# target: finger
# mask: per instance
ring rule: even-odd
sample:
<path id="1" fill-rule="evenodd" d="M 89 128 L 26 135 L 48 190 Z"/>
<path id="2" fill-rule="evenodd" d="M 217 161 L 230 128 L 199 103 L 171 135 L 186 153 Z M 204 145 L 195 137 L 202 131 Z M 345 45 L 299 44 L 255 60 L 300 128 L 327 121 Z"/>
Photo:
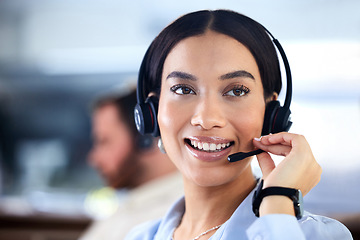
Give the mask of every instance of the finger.
<path id="1" fill-rule="evenodd" d="M 292 149 L 292 147 L 290 146 L 278 144 L 270 145 L 265 145 L 260 141 L 258 141 L 254 139 L 253 143 L 255 147 L 263 150 L 267 152 L 269 152 L 273 154 L 283 156 L 287 156 L 290 152 Z"/>
<path id="2" fill-rule="evenodd" d="M 266 149 L 262 149 L 265 151 L 274 154 L 274 155 L 283 156 L 285 157 L 288 156 L 292 149 L 292 147 L 290 146 L 277 145 L 273 145 L 271 146 L 267 146 Z"/>
<path id="3" fill-rule="evenodd" d="M 265 136 L 264 136 L 260 139 L 262 144 L 266 145 L 281 144 L 283 145 L 292 146 L 292 139 L 297 135 L 284 132 L 280 132 L 282 133 L 273 134 Z"/>
<path id="4" fill-rule="evenodd" d="M 266 152 L 259 154 L 256 156 L 261 170 L 263 175 L 264 180 L 275 168 L 276 167 L 274 162 L 271 157 L 267 152 Z"/>
<path id="5" fill-rule="evenodd" d="M 274 134 L 267 137 L 268 139 L 265 138 L 265 142 L 268 140 L 269 143 L 279 143 L 283 145 L 287 145 L 292 147 L 291 154 L 295 155 L 299 154 L 304 155 L 302 154 L 306 153 L 311 155 L 304 158 L 310 160 L 315 158 L 312 155 L 311 149 L 307 141 L 304 136 L 297 134 L 296 134 L 284 132 L 282 133 Z"/>

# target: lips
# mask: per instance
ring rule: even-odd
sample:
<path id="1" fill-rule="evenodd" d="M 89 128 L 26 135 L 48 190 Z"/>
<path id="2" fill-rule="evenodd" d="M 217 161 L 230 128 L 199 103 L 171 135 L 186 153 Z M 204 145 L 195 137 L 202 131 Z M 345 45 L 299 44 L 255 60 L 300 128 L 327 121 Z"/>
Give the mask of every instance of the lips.
<path id="1" fill-rule="evenodd" d="M 224 143 L 220 143 L 204 142 L 193 140 L 187 140 L 187 141 L 193 148 L 201 151 L 205 151 L 212 152 L 221 151 L 229 147 L 230 146 L 230 142 Z"/>
<path id="2" fill-rule="evenodd" d="M 201 160 L 208 161 L 213 161 L 221 159 L 225 157 L 229 154 L 231 147 L 234 143 L 234 142 L 223 138 L 215 137 L 193 137 L 191 138 L 186 138 L 185 141 L 187 148 L 190 152 L 192 155 Z"/>

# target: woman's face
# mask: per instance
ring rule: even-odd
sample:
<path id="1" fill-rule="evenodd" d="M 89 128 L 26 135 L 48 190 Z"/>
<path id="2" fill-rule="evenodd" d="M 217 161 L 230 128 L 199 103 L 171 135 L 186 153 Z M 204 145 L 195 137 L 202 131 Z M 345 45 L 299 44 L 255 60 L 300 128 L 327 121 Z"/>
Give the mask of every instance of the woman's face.
<path id="1" fill-rule="evenodd" d="M 158 117 L 161 135 L 167 153 L 171 159 L 186 179 L 190 180 L 201 186 L 218 186 L 239 178 L 250 171 L 250 158 L 234 163 L 230 163 L 226 160 L 228 155 L 241 151 L 253 151 L 252 139 L 261 135 L 265 105 L 262 83 L 256 61 L 248 49 L 236 40 L 228 36 L 211 31 L 208 31 L 203 35 L 186 38 L 178 43 L 171 51 L 165 61 L 162 76 L 162 81 Z"/>

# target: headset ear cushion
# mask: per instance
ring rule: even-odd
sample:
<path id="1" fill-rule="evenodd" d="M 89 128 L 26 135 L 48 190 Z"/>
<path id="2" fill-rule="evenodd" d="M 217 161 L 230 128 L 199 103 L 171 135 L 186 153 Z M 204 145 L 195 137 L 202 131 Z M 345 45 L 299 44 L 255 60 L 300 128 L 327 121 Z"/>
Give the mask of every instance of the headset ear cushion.
<path id="1" fill-rule="evenodd" d="M 146 99 L 145 103 L 138 103 L 135 107 L 134 112 L 134 116 L 135 122 L 137 129 L 142 135 L 149 134 L 150 134 L 154 137 L 156 137 L 160 135 L 157 119 L 158 102 L 158 98 L 154 96 L 151 96 Z"/>
<path id="2" fill-rule="evenodd" d="M 278 110 L 274 120 L 272 131 L 272 133 L 276 133 L 280 132 L 289 131 L 290 127 L 291 127 L 292 123 L 290 120 L 290 116 L 291 112 L 290 109 L 284 107 L 280 107 Z"/>
<path id="3" fill-rule="evenodd" d="M 273 131 L 274 121 L 279 108 L 280 108 L 280 104 L 279 101 L 272 101 L 267 104 L 264 117 L 264 120 L 262 132 L 262 136 L 267 135 L 271 133 L 275 133 Z"/>
<path id="4" fill-rule="evenodd" d="M 153 137 L 157 137 L 160 136 L 160 133 L 157 118 L 158 109 L 159 101 L 158 97 L 154 96 L 151 96 L 147 98 L 146 103 L 149 104 L 151 111 L 151 115 L 152 127 L 151 132 L 149 132 Z"/>
<path id="5" fill-rule="evenodd" d="M 134 116 L 136 127 L 139 133 L 143 135 L 150 133 L 152 128 L 151 112 L 151 109 L 147 103 L 137 103 L 134 110 Z"/>

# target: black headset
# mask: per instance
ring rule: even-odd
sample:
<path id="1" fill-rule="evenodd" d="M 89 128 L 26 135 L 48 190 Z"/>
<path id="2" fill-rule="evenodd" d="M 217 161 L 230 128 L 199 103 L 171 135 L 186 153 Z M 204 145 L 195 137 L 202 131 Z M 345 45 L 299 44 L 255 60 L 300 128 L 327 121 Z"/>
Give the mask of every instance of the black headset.
<path id="1" fill-rule="evenodd" d="M 150 134 L 154 137 L 160 136 L 160 133 L 157 118 L 158 106 L 159 100 L 157 96 L 153 96 L 147 97 L 145 101 L 144 92 L 143 88 L 146 81 L 145 76 L 147 58 L 149 57 L 150 46 L 145 54 L 140 67 L 139 71 L 137 87 L 137 103 L 134 109 L 134 117 L 137 130 L 143 135 Z"/>
<path id="2" fill-rule="evenodd" d="M 279 41 L 264 27 L 263 27 L 268 34 L 271 37 L 274 44 L 278 50 L 282 58 L 286 74 L 287 84 L 286 91 L 286 95 L 284 103 L 284 106 L 280 106 L 280 102 L 275 100 L 268 103 L 266 107 L 263 126 L 262 132 L 262 136 L 267 135 L 271 133 L 285 132 L 289 131 L 292 124 L 290 117 L 291 114 L 290 107 L 292 96 L 292 79 L 290 67 L 288 60 L 284 51 Z"/>
<path id="3" fill-rule="evenodd" d="M 265 27 L 263 27 L 272 39 L 273 42 L 280 54 L 284 64 L 287 82 L 286 95 L 284 106 L 281 106 L 279 101 L 275 100 L 268 103 L 266 107 L 262 132 L 262 136 L 272 133 L 276 133 L 285 131 L 287 132 L 290 128 L 292 124 L 290 120 L 290 113 L 291 115 L 290 107 L 292 96 L 292 80 L 290 68 L 286 55 L 281 45 Z M 144 87 L 145 81 L 146 83 L 145 74 L 146 64 L 149 53 L 150 46 L 143 59 L 139 72 L 137 88 L 137 104 L 134 110 L 134 116 L 137 129 L 142 135 L 149 134 L 155 137 L 159 136 L 160 134 L 157 118 L 158 106 L 159 100 L 157 96 L 150 96 L 145 99 Z"/>

